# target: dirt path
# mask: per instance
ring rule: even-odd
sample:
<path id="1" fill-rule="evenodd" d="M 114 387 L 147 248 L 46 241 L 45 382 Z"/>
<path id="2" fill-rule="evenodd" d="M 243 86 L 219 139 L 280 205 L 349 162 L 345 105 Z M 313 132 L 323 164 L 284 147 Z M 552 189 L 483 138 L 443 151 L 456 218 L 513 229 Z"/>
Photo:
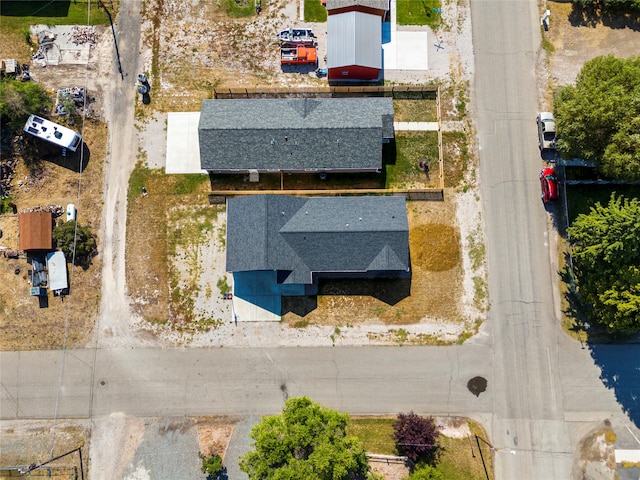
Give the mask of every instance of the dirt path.
<path id="1" fill-rule="evenodd" d="M 141 2 L 137 0 L 122 0 L 116 28 L 116 32 L 122 68 L 122 76 L 118 71 L 117 59 L 114 59 L 105 89 L 105 117 L 110 126 L 109 151 L 105 175 L 104 193 L 103 252 L 104 263 L 102 279 L 102 302 L 96 332 L 96 342 L 100 347 L 109 346 L 111 337 L 119 337 L 121 346 L 121 338 L 131 338 L 132 344 L 136 340 L 127 335 L 127 328 L 132 315 L 126 293 L 125 272 L 127 193 L 129 175 L 135 163 L 138 142 L 134 125 L 134 112 L 140 41 L 140 10 Z"/>

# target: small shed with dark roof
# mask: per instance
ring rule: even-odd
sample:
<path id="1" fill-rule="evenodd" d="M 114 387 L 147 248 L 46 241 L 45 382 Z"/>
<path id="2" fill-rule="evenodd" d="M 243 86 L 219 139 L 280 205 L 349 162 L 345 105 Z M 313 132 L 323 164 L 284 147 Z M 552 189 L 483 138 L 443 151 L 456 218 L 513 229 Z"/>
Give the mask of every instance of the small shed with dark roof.
<path id="1" fill-rule="evenodd" d="M 203 101 L 198 130 L 201 168 L 212 173 L 283 172 L 380 172 L 382 168 L 382 145 L 394 137 L 393 118 L 393 103 L 391 98 L 299 98 L 295 99 L 257 99 L 207 100 Z"/>
<path id="2" fill-rule="evenodd" d="M 54 224 L 52 212 L 36 211 L 23 213 L 19 214 L 19 250 L 25 251 L 48 250 L 53 250 L 53 243 L 52 232 Z"/>
<path id="3" fill-rule="evenodd" d="M 388 10 L 388 0 L 327 0 L 328 15 L 327 22 L 327 57 L 328 79 L 335 82 L 348 81 L 375 81 L 380 79 L 382 71 L 382 22 Z"/>
<path id="4" fill-rule="evenodd" d="M 322 278 L 406 278 L 410 276 L 408 226 L 405 197 L 316 197 L 308 198 L 278 195 L 259 195 L 231 198 L 227 202 L 227 249 L 226 270 L 234 275 L 234 295 L 280 316 L 281 296 L 317 295 L 317 279 Z"/>

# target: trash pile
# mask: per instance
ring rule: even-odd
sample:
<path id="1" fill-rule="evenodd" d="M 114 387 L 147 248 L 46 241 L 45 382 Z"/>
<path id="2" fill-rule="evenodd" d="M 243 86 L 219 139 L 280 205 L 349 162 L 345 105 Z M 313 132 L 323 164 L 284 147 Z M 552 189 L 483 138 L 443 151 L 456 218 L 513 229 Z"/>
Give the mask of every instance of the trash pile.
<path id="1" fill-rule="evenodd" d="M 60 217 L 65 213 L 65 209 L 60 205 L 48 205 L 46 206 L 38 206 L 26 209 L 20 211 L 20 213 L 43 212 L 49 212 L 53 214 L 54 218 Z"/>
<path id="2" fill-rule="evenodd" d="M 79 45 L 86 43 L 96 44 L 98 39 L 98 34 L 93 26 L 74 26 L 72 30 L 72 43 Z"/>

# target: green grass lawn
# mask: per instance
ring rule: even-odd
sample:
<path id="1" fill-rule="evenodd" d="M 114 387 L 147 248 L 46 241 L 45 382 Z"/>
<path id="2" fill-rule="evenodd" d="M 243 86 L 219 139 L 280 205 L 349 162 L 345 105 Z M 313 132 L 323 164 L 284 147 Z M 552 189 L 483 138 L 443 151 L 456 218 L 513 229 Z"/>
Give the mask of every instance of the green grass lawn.
<path id="1" fill-rule="evenodd" d="M 441 9 L 442 5 L 440 0 L 397 0 L 397 25 L 427 25 L 433 28 L 439 27 L 441 23 L 441 14 L 433 10 L 433 8 Z"/>
<path id="2" fill-rule="evenodd" d="M 439 441 L 441 449 L 437 468 L 446 480 L 486 480 L 484 470 L 476 442 L 470 442 L 469 437 L 459 438 L 452 438 L 441 435 Z M 388 455 L 397 455 L 393 435 L 393 423 L 396 418 L 352 418 L 350 424 L 347 429 L 347 433 L 358 437 L 363 443 L 367 452 Z M 492 456 L 488 446 L 480 441 L 483 451 L 484 458 L 490 478 L 493 478 Z M 486 434 L 480 426 L 472 421 L 468 421 L 472 436 L 477 434 L 482 438 L 486 438 Z"/>
<path id="3" fill-rule="evenodd" d="M 225 11 L 229 17 L 236 18 L 247 17 L 255 15 L 255 5 L 254 0 L 227 0 L 226 5 Z"/>
<path id="4" fill-rule="evenodd" d="M 60 25 L 87 25 L 87 19 L 91 25 L 109 25 L 108 17 L 96 0 L 50 1 L 9 1 L 3 0 L 0 4 L 0 22 L 2 30 L 6 32 L 22 33 L 28 31 L 29 26 L 33 24 Z M 103 2 L 110 8 L 110 11 L 114 17 L 118 2 L 107 1 Z"/>
<path id="5" fill-rule="evenodd" d="M 322 4 L 320 0 L 305 0 L 304 5 L 304 18 L 305 22 L 312 22 L 319 23 L 327 21 L 327 12 L 326 7 Z"/>
<path id="6" fill-rule="evenodd" d="M 427 131 L 425 132 L 397 132 L 395 142 L 395 152 L 388 151 L 386 153 L 387 158 L 385 158 L 386 167 L 386 188 L 405 188 L 417 178 L 424 176 L 424 173 L 419 169 L 418 162 L 420 158 L 429 158 L 433 169 L 437 166 L 438 160 L 438 136 L 436 131 Z M 394 161 L 393 158 L 395 153 L 395 163 L 389 163 Z"/>

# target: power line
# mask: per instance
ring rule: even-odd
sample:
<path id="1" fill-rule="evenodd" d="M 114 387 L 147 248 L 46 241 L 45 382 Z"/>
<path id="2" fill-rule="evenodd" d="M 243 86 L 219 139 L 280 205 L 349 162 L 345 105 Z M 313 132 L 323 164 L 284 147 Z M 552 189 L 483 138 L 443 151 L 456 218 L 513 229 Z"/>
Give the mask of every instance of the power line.
<path id="1" fill-rule="evenodd" d="M 67 302 L 65 310 L 65 321 L 61 353 L 62 359 L 61 358 L 55 405 L 53 423 L 51 430 L 52 437 L 51 444 L 50 457 L 53 457 L 53 453 L 55 449 L 56 431 L 58 420 L 60 399 L 64 375 L 68 335 L 69 324 L 71 308 L 74 302 L 73 296 L 70 296 L 70 300 Z M 89 63 L 91 56 L 91 43 L 89 43 L 89 54 L 85 68 L 84 91 L 82 106 L 82 121 L 80 133 L 83 140 L 85 136 L 86 117 Z M 78 169 L 78 185 L 75 204 L 81 209 L 82 178 L 84 159 L 84 140 L 80 146 L 80 151 Z M 73 283 L 75 270 L 76 252 L 78 237 L 78 222 L 76 215 L 72 248 L 71 271 L 69 277 L 69 290 L 71 293 Z M 87 1 L 87 26 L 91 26 L 90 17 L 90 10 L 91 0 Z M 81 465 L 82 463 L 82 456 L 80 451 Z M 82 471 L 82 478 L 84 478 L 84 471 Z"/>

